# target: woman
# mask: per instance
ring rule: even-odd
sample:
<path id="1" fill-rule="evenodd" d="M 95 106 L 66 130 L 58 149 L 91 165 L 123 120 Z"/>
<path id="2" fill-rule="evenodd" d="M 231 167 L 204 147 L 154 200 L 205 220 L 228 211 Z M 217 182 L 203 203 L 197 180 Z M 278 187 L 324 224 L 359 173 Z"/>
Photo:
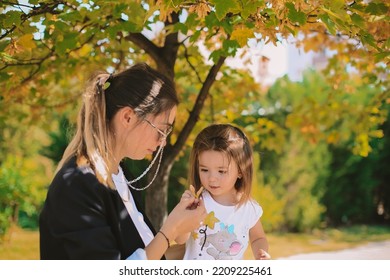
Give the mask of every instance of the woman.
<path id="1" fill-rule="evenodd" d="M 156 233 L 133 196 L 133 192 L 147 188 L 152 182 L 143 187 L 137 188 L 133 184 L 144 176 L 158 159 L 157 173 L 167 136 L 171 132 L 176 113 L 178 101 L 173 83 L 168 79 L 145 64 L 138 64 L 114 76 L 104 73 L 97 74 L 89 82 L 85 91 L 83 105 L 79 114 L 76 134 L 65 151 L 54 178 L 49 188 L 47 196 L 40 218 L 40 247 L 41 259 L 157 259 L 164 258 L 164 253 L 177 236 L 195 229 L 204 218 L 206 214 L 203 202 L 193 198 L 181 200 L 167 218 L 160 230 Z M 149 167 L 136 179 L 128 181 L 124 175 L 119 163 L 126 157 L 136 160 L 154 153 L 156 154 Z M 195 209 L 190 208 L 194 203 L 199 206 Z"/>

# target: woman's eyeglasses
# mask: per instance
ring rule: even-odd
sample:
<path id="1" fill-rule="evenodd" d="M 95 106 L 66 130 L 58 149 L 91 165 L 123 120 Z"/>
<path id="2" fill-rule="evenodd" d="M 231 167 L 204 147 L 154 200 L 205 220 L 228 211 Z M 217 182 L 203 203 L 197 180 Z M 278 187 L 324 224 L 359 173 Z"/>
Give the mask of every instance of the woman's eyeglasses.
<path id="1" fill-rule="evenodd" d="M 159 141 L 165 140 L 171 132 L 172 132 L 173 128 L 172 126 L 169 126 L 165 132 L 156 127 L 157 126 L 153 124 L 153 123 L 146 119 L 144 119 L 148 124 L 158 131 L 159 135 Z"/>

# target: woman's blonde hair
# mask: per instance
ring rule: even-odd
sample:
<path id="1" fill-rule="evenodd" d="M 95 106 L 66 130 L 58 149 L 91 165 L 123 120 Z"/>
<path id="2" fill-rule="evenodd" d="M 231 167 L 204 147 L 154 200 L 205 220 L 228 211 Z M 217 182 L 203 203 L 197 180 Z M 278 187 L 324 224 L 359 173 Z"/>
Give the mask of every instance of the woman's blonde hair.
<path id="1" fill-rule="evenodd" d="M 78 166 L 88 166 L 94 171 L 99 181 L 110 188 L 115 188 L 111 178 L 112 170 L 109 170 L 109 163 L 113 156 L 112 148 L 113 142 L 113 133 L 111 125 L 111 121 L 118 110 L 124 107 L 129 107 L 133 109 L 137 116 L 141 119 L 150 114 L 155 115 L 168 111 L 178 104 L 178 100 L 173 82 L 162 74 L 143 63 L 137 64 L 122 72 L 115 75 L 111 75 L 106 72 L 97 72 L 89 79 L 83 96 L 83 103 L 78 115 L 77 128 L 74 136 L 66 149 L 56 171 L 58 171 L 71 157 L 76 156 Z"/>
<path id="2" fill-rule="evenodd" d="M 189 183 L 193 185 L 197 191 L 201 187 L 201 183 L 199 173 L 199 155 L 205 151 L 214 151 L 221 152 L 227 155 L 229 161 L 234 160 L 237 165 L 240 176 L 235 183 L 235 189 L 242 195 L 237 205 L 241 205 L 249 199 L 252 186 L 253 168 L 253 153 L 248 139 L 244 133 L 239 128 L 229 124 L 212 124 L 201 131 L 197 136 L 194 143 L 190 156 Z"/>

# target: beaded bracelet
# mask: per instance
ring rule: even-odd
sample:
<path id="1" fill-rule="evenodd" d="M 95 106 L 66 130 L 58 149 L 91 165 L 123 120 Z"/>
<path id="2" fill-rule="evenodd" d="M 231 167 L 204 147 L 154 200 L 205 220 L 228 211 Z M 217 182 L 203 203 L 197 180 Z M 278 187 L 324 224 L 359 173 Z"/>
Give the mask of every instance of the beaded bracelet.
<path id="1" fill-rule="evenodd" d="M 170 247 L 170 242 L 166 235 L 160 230 L 159 233 L 161 233 L 163 235 L 167 242 L 168 246 L 169 249 Z"/>

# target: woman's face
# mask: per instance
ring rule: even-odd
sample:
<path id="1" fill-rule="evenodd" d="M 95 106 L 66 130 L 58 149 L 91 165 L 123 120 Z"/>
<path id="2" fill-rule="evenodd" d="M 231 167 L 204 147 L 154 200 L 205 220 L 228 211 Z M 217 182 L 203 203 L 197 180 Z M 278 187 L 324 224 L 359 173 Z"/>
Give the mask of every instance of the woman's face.
<path id="1" fill-rule="evenodd" d="M 129 139 L 125 140 L 127 144 L 125 156 L 136 160 L 142 159 L 156 151 L 160 145 L 166 145 L 166 138 L 172 130 L 174 121 L 176 116 L 177 107 L 174 107 L 173 109 L 167 112 L 164 112 L 156 116 L 149 115 L 144 119 L 139 119 L 136 117 L 138 121 L 128 135 Z"/>

